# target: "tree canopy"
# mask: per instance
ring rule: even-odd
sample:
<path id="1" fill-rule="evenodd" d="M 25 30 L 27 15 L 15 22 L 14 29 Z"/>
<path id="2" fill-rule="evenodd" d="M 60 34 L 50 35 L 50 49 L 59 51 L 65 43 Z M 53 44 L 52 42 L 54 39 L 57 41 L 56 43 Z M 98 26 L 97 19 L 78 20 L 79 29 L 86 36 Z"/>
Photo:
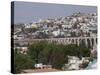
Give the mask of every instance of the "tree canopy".
<path id="1" fill-rule="evenodd" d="M 15 60 L 16 64 L 15 62 L 16 71 L 18 71 L 23 69 L 34 68 L 34 64 L 38 63 L 42 63 L 48 65 L 52 65 L 53 68 L 58 69 L 62 69 L 62 66 L 66 63 L 68 63 L 68 57 L 66 56 L 76 56 L 80 58 L 81 60 L 81 57 L 90 57 L 90 52 L 89 48 L 82 46 L 83 45 L 78 46 L 74 44 L 65 45 L 61 44 L 53 43 L 49 43 L 46 41 L 39 41 L 41 42 L 36 42 L 35 44 L 35 42 L 32 44 L 28 46 L 28 50 L 27 55 L 15 53 Z"/>

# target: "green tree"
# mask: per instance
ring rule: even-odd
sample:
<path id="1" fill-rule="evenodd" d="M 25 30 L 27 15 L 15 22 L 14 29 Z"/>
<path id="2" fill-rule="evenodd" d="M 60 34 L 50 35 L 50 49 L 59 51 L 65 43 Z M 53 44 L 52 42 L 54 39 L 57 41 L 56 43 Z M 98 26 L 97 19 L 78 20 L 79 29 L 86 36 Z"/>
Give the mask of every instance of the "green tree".
<path id="1" fill-rule="evenodd" d="M 20 73 L 23 69 L 27 69 L 34 68 L 35 61 L 31 60 L 29 56 L 19 53 L 18 54 L 15 50 L 15 59 L 14 57 L 15 64 L 14 62 L 15 69 L 15 73 Z"/>
<path id="2" fill-rule="evenodd" d="M 29 46 L 28 55 L 35 61 L 37 62 L 35 63 L 39 63 L 40 58 L 39 57 L 40 53 L 42 52 L 44 48 L 47 44 L 47 42 L 45 41 L 41 41 L 39 42 L 33 43 L 33 44 Z"/>
<path id="3" fill-rule="evenodd" d="M 68 62 L 68 57 L 66 56 L 76 56 L 80 58 L 81 59 L 83 57 L 89 57 L 90 56 L 90 52 L 89 48 L 85 48 L 87 47 L 81 45 L 79 46 L 78 46 L 74 44 L 65 45 L 61 44 L 58 44 L 54 42 L 55 43 L 49 43 L 46 41 L 41 41 L 36 43 L 35 43 L 29 46 L 29 49 L 28 54 L 31 58 L 33 60 L 37 63 L 50 64 L 55 68 L 57 69 L 61 69 L 64 64 Z"/>
<path id="4" fill-rule="evenodd" d="M 52 57 L 51 62 L 54 68 L 58 69 L 62 69 L 63 66 L 66 62 L 67 61 L 65 52 L 64 51 L 64 46 L 62 45 L 56 45 L 52 53 Z"/>

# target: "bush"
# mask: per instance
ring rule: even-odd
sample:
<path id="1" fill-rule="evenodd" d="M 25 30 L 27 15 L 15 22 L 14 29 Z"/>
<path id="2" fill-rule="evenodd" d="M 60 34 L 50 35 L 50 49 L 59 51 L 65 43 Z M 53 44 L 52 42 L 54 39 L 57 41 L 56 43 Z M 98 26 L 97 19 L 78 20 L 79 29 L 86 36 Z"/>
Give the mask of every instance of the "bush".
<path id="1" fill-rule="evenodd" d="M 17 53 L 15 55 L 15 73 L 20 73 L 23 69 L 27 69 L 34 68 L 35 61 L 34 63 L 33 59 L 32 61 L 29 56 L 23 54 Z"/>

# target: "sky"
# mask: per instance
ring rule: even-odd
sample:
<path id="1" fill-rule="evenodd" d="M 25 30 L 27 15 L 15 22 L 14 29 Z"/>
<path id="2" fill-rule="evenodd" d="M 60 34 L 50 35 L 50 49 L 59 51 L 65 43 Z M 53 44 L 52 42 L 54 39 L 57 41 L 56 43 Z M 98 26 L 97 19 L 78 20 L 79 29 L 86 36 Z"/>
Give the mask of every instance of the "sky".
<path id="1" fill-rule="evenodd" d="M 53 18 L 62 17 L 69 16 L 73 14 L 74 13 L 80 12 L 85 13 L 93 13 L 97 12 L 97 7 L 95 6 L 90 6 L 76 5 L 61 4 L 59 4 L 41 3 L 28 2 L 16 1 L 14 3 L 14 21 L 15 25 L 17 23 L 26 23 L 37 22 L 41 19 Z"/>

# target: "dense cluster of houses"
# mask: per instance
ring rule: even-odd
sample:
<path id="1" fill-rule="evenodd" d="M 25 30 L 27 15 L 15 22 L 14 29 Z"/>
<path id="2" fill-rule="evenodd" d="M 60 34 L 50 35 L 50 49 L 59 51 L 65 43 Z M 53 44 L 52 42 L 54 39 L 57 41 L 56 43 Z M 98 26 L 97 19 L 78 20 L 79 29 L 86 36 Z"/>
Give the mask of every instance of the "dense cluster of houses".
<path id="1" fill-rule="evenodd" d="M 16 26 L 14 30 L 14 39 L 20 39 L 31 38 L 29 39 L 33 38 L 31 39 L 35 38 L 33 39 L 38 38 L 55 38 L 64 37 L 62 38 L 67 37 L 77 37 L 84 36 L 82 37 L 92 36 L 96 36 L 97 34 L 96 35 L 97 31 L 97 13 L 85 14 L 87 13 L 82 13 L 78 12 L 80 13 L 74 13 L 73 15 L 65 17 L 56 18 L 43 20 L 39 20 L 38 22 L 28 23 L 30 24 L 14 25 Z"/>
<path id="2" fill-rule="evenodd" d="M 47 38 L 59 38 L 63 37 L 61 38 L 72 37 L 78 37 L 83 36 L 81 37 L 97 36 L 97 13 L 88 13 L 90 14 L 84 13 L 82 13 L 78 12 L 80 13 L 75 13 L 70 16 L 57 18 L 52 19 L 40 20 L 37 22 L 26 24 L 20 24 L 14 25 L 14 40 L 30 39 L 31 39 L 40 38 L 38 39 Z M 79 70 L 81 66 L 82 69 L 82 67 L 83 62 L 89 63 L 89 60 L 85 58 L 82 58 L 81 60 L 77 57 L 73 56 L 69 56 L 68 64 L 65 64 L 65 68 L 64 69 L 72 70 L 76 69 Z M 35 67 L 38 68 L 52 68 L 52 65 L 43 65 L 42 63 L 39 63 L 35 64 Z M 17 47 L 17 49 L 20 49 L 21 53 L 26 54 L 27 50 L 28 50 L 27 47 Z M 95 51 L 91 52 L 94 53 L 94 52 Z"/>

